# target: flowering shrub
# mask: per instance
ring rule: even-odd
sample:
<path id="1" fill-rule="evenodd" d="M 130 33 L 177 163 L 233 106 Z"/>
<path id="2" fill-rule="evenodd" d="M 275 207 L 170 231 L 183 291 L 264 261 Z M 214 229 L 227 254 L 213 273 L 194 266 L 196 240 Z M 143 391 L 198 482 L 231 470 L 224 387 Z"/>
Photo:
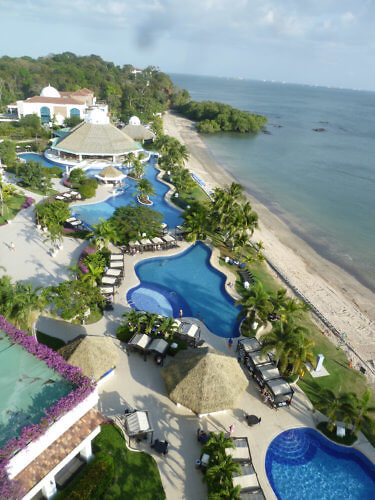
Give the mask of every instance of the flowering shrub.
<path id="1" fill-rule="evenodd" d="M 35 201 L 32 197 L 27 197 L 26 201 L 25 202 L 22 206 L 21 208 L 23 209 L 27 208 L 32 205 Z"/>
<path id="2" fill-rule="evenodd" d="M 20 330 L 10 323 L 0 314 L 0 330 L 6 333 L 11 341 L 15 344 L 19 344 L 35 357 L 44 362 L 61 376 L 75 387 L 69 394 L 63 397 L 48 409 L 44 409 L 45 415 L 38 424 L 32 424 L 23 428 L 19 436 L 8 440 L 0 450 L 0 499 L 19 498 L 20 492 L 16 483 L 8 479 L 6 468 L 12 456 L 26 447 L 33 440 L 45 434 L 50 425 L 57 421 L 65 414 L 70 411 L 86 398 L 94 389 L 94 385 L 91 380 L 83 375 L 81 369 L 70 365 L 57 353 L 43 344 L 39 344 L 37 340 L 29 335 L 27 331 Z"/>

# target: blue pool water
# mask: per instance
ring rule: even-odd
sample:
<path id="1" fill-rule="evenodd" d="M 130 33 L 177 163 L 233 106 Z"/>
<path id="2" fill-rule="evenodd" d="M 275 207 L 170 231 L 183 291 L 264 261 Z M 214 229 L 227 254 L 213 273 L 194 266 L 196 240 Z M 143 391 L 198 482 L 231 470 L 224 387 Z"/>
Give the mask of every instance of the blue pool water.
<path id="1" fill-rule="evenodd" d="M 63 170 L 64 171 L 65 171 L 65 167 L 56 163 L 52 162 L 48 160 L 43 156 L 36 153 L 23 153 L 17 156 L 21 157 L 19 158 L 25 159 L 26 163 L 30 160 L 32 160 L 40 163 L 44 166 L 49 167 L 53 167 L 57 166 Z"/>
<path id="2" fill-rule="evenodd" d="M 205 245 L 199 242 L 177 256 L 171 257 L 154 258 L 138 263 L 134 268 L 142 284 L 128 291 L 127 298 L 128 302 L 133 308 L 157 313 L 168 316 L 178 317 L 179 309 L 183 310 L 184 316 L 197 316 L 198 311 L 209 329 L 218 336 L 226 338 L 239 336 L 239 323 L 236 319 L 240 309 L 234 305 L 234 301 L 225 290 L 225 278 L 223 274 L 212 267 L 209 261 L 211 250 Z"/>
<path id="3" fill-rule="evenodd" d="M 131 202 L 136 202 L 137 182 L 129 178 L 125 178 L 125 192 L 121 195 L 112 197 L 103 202 L 86 205 L 82 205 L 73 209 L 75 215 L 87 223 L 91 225 L 98 223 L 100 218 L 107 219 L 112 215 L 116 208 L 127 205 Z M 144 177 L 152 183 L 154 187 L 156 196 L 151 197 L 153 204 L 153 209 L 162 213 L 164 217 L 164 222 L 168 224 L 170 228 L 182 223 L 180 216 L 181 212 L 165 202 L 164 197 L 169 188 L 167 186 L 156 179 L 158 172 L 154 165 L 154 160 L 150 160 L 147 165 Z M 98 171 L 93 169 L 86 172 L 90 175 L 95 175 Z"/>
<path id="4" fill-rule="evenodd" d="M 362 500 L 375 498 L 375 466 L 361 453 L 354 449 L 340 446 L 330 441 L 313 429 L 307 428 L 290 429 L 280 434 L 271 442 L 266 455 L 266 472 L 271 485 L 278 499 L 283 500 L 293 500 L 297 499 L 310 500 L 322 499 L 327 500 L 343 499 L 348 500 L 362 499 Z"/>

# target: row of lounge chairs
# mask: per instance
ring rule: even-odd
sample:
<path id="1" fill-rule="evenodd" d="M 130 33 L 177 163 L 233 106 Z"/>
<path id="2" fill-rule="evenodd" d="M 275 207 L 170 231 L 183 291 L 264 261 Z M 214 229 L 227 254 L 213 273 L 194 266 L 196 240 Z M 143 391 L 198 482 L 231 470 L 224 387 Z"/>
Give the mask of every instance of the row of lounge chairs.
<path id="1" fill-rule="evenodd" d="M 62 201 L 69 202 L 82 199 L 81 198 L 81 194 L 79 192 L 72 190 L 70 191 L 58 194 L 54 197 L 57 200 Z"/>
<path id="2" fill-rule="evenodd" d="M 283 379 L 277 367 L 272 360 L 269 354 L 260 353 L 262 346 L 255 337 L 244 338 L 239 340 L 237 345 L 237 349 L 239 353 L 239 359 L 242 359 L 246 367 L 253 378 L 264 392 L 270 395 L 269 403 L 276 409 L 281 407 L 290 405 L 293 397 L 294 391 L 287 381 Z"/>
<path id="3" fill-rule="evenodd" d="M 253 285 L 255 280 L 254 281 L 254 276 L 247 270 L 239 270 L 238 273 L 246 289 L 246 287 L 245 283 L 248 283 L 249 285 Z"/>
<path id="4" fill-rule="evenodd" d="M 232 460 L 240 464 L 241 474 L 233 474 L 233 487 L 240 486 L 241 488 L 239 496 L 240 499 L 264 500 L 265 497 L 261 487 L 255 470 L 253 466 L 248 440 L 246 437 L 235 437 L 233 439 L 235 448 L 226 448 L 225 453 L 232 456 Z"/>
<path id="5" fill-rule="evenodd" d="M 130 241 L 126 250 L 127 252 L 132 254 L 134 253 L 146 251 L 154 251 L 178 246 L 176 238 L 168 233 L 162 235 L 162 237 L 155 237 L 151 239 L 145 238 L 139 241 Z"/>
<path id="6" fill-rule="evenodd" d="M 79 230 L 85 229 L 85 225 L 81 220 L 76 218 L 75 216 L 72 216 L 66 220 L 64 224 L 64 227 L 70 228 L 74 229 Z"/>
<path id="7" fill-rule="evenodd" d="M 115 287 L 119 287 L 124 276 L 124 259 L 123 254 L 112 253 L 110 256 L 110 264 L 102 278 L 102 285 L 100 288 L 101 293 L 106 296 L 110 295 L 114 295 L 115 291 Z"/>

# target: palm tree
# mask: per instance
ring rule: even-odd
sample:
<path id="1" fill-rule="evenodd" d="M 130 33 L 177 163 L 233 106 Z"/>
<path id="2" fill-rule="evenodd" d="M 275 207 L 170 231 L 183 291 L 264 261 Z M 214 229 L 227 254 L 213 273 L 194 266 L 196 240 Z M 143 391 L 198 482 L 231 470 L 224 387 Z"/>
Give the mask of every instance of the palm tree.
<path id="1" fill-rule="evenodd" d="M 284 361 L 288 365 L 280 364 L 280 368 L 283 373 L 289 371 L 291 375 L 303 375 L 307 369 L 308 364 L 314 367 L 315 363 L 315 355 L 312 349 L 315 345 L 314 341 L 302 335 L 301 336 L 297 336 L 292 340 L 287 342 L 287 346 L 289 347 L 289 353 L 288 358 Z"/>
<path id="2" fill-rule="evenodd" d="M 374 419 L 375 415 L 375 406 L 371 404 L 371 394 L 370 390 L 367 390 L 362 398 L 358 398 L 353 394 L 351 395 L 355 409 L 354 427 L 353 432 L 356 437 L 359 431 L 365 426 L 373 431 L 375 427 L 375 423 Z"/>
<path id="3" fill-rule="evenodd" d="M 204 478 L 208 483 L 212 485 L 214 490 L 221 490 L 228 487 L 233 485 L 233 474 L 241 474 L 241 468 L 239 462 L 234 462 L 231 455 L 227 455 L 220 462 L 207 468 L 206 474 Z"/>
<path id="4" fill-rule="evenodd" d="M 325 413 L 329 420 L 328 425 L 328 430 L 333 431 L 336 422 L 341 421 L 349 425 L 354 422 L 356 410 L 353 401 L 352 395 L 347 393 L 342 393 L 337 395 L 329 389 L 325 388 L 319 395 L 319 401 L 314 406 L 316 409 Z"/>
<path id="5" fill-rule="evenodd" d="M 108 245 L 111 240 L 116 244 L 119 239 L 116 231 L 114 227 L 111 222 L 100 218 L 100 222 L 94 225 L 94 231 L 89 233 L 87 236 L 87 238 L 91 239 L 98 249 L 108 246 Z"/>
<path id="6" fill-rule="evenodd" d="M 143 317 L 142 324 L 144 331 L 147 335 L 151 335 L 152 332 L 155 327 L 157 322 L 159 319 L 159 315 L 155 313 L 146 312 Z"/>
<path id="7" fill-rule="evenodd" d="M 34 337 L 36 333 L 35 326 L 40 313 L 45 307 L 47 303 L 44 292 L 42 287 L 35 287 L 30 283 L 23 284 L 19 282 L 17 282 L 14 289 L 13 303 L 10 314 L 10 319 L 14 321 L 17 326 L 25 325 L 25 326 L 30 328 Z"/>
<path id="8" fill-rule="evenodd" d="M 127 321 L 129 329 L 135 333 L 135 332 L 139 332 L 141 328 L 141 323 L 143 322 L 144 318 L 144 314 L 142 311 L 138 311 L 134 309 L 131 309 L 123 313 L 122 317 Z"/>
<path id="9" fill-rule="evenodd" d="M 138 191 L 139 201 L 142 203 L 150 204 L 149 196 L 155 196 L 155 191 L 153 186 L 151 182 L 150 182 L 146 179 L 141 179 L 138 183 Z"/>
<path id="10" fill-rule="evenodd" d="M 235 449 L 233 439 L 225 436 L 224 432 L 219 433 L 210 433 L 207 443 L 202 447 L 202 453 L 207 453 L 210 457 L 210 464 L 216 464 L 221 462 L 226 456 L 225 448 L 230 448 Z"/>
<path id="11" fill-rule="evenodd" d="M 268 314 L 271 312 L 272 306 L 269 300 L 269 294 L 265 291 L 261 282 L 257 280 L 254 285 L 247 289 L 243 288 L 241 299 L 237 300 L 236 305 L 242 306 L 241 310 L 238 316 L 239 320 L 246 317 L 249 318 L 250 326 L 253 333 L 255 333 L 262 326 L 266 325 L 268 320 Z M 257 322 L 257 326 L 253 325 Z"/>
<path id="12" fill-rule="evenodd" d="M 305 341 L 305 334 L 309 332 L 304 327 L 295 325 L 293 319 L 291 318 L 286 322 L 279 321 L 275 322 L 271 331 L 260 338 L 262 345 L 262 352 L 268 352 L 272 351 L 275 357 L 275 363 L 280 365 L 280 371 L 285 374 L 291 365 L 297 369 L 302 366 L 308 361 L 313 361 L 314 357 L 311 350 L 313 343 L 307 339 Z M 300 360 L 298 355 L 301 356 Z"/>
<path id="13" fill-rule="evenodd" d="M 164 317 L 161 321 L 159 326 L 157 327 L 156 331 L 159 332 L 163 334 L 164 338 L 171 340 L 173 340 L 174 335 L 178 330 L 179 329 L 178 325 L 173 317 Z"/>
<path id="14" fill-rule="evenodd" d="M 210 492 L 208 496 L 208 500 L 241 500 L 240 493 L 242 488 L 240 485 L 234 486 L 233 485 L 233 481 L 232 484 L 224 486 L 219 492 Z"/>
<path id="15" fill-rule="evenodd" d="M 137 179 L 141 179 L 145 171 L 145 166 L 139 159 L 135 159 L 133 163 L 134 167 L 133 170 L 134 177 Z"/>
<path id="16" fill-rule="evenodd" d="M 194 244 L 195 244 L 197 240 L 202 240 L 206 239 L 208 230 L 208 212 L 206 206 L 196 203 L 184 212 L 183 216 L 185 220 L 183 224 L 184 230 L 186 234 L 186 239 Z"/>
<path id="17" fill-rule="evenodd" d="M 125 167 L 125 165 L 129 167 L 135 161 L 136 157 L 135 153 L 131 152 L 127 154 L 125 159 L 124 160 L 123 164 Z"/>
<path id="18" fill-rule="evenodd" d="M 0 278 L 0 314 L 6 317 L 9 317 L 12 310 L 14 299 L 14 287 L 11 282 L 11 278 L 5 275 Z"/>
<path id="19" fill-rule="evenodd" d="M 90 262 L 85 263 L 86 268 L 87 266 L 88 272 L 86 273 L 82 273 L 81 278 L 81 280 L 85 282 L 89 282 L 92 286 L 96 286 L 99 281 L 101 280 L 103 273 L 103 268 L 99 266 L 97 266 Z"/>

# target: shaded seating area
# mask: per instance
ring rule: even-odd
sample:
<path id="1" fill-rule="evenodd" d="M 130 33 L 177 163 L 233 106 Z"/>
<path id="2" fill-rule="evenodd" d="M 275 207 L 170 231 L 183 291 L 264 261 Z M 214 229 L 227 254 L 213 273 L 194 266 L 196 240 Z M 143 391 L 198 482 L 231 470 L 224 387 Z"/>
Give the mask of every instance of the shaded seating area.
<path id="1" fill-rule="evenodd" d="M 264 387 L 265 383 L 272 380 L 281 378 L 281 374 L 275 364 L 271 362 L 259 365 L 254 368 L 253 376 L 254 378 L 260 386 L 260 387 Z"/>
<path id="2" fill-rule="evenodd" d="M 256 368 L 263 365 L 271 363 L 271 359 L 269 355 L 268 354 L 264 354 L 259 351 L 251 353 L 249 353 L 246 357 L 245 365 L 250 372 L 253 373 Z"/>
<path id="3" fill-rule="evenodd" d="M 124 435 L 129 437 L 129 447 L 132 438 L 138 441 L 145 439 L 149 439 L 152 443 L 153 437 L 153 429 L 151 425 L 149 416 L 149 412 L 144 410 L 126 409 L 124 413 L 122 414 L 115 415 L 113 419 L 116 424 L 120 427 Z"/>
<path id="4" fill-rule="evenodd" d="M 293 398 L 294 392 L 293 388 L 282 378 L 270 380 L 265 383 L 265 389 L 270 393 L 271 399 L 270 404 L 276 409 L 281 407 L 288 406 L 291 404 Z"/>
<path id="5" fill-rule="evenodd" d="M 239 339 L 237 344 L 237 348 L 236 350 L 240 352 L 243 356 L 245 358 L 251 353 L 257 352 L 261 350 L 262 346 L 258 340 L 254 337 L 244 337 L 246 338 Z"/>
<path id="6" fill-rule="evenodd" d="M 69 202 L 77 200 L 79 200 L 82 198 L 80 193 L 76 191 L 72 190 L 73 191 L 69 191 L 62 193 L 60 193 L 55 196 L 54 195 L 54 199 L 61 201 Z"/>
<path id="7" fill-rule="evenodd" d="M 171 235 L 167 233 L 168 234 L 163 234 L 162 238 L 166 244 L 166 248 L 170 248 L 178 246 L 177 245 L 177 240 Z"/>
<path id="8" fill-rule="evenodd" d="M 174 335 L 178 338 L 182 340 L 192 347 L 196 347 L 199 342 L 200 338 L 200 330 L 199 325 L 182 322 L 179 328 L 179 332 Z"/>
<path id="9" fill-rule="evenodd" d="M 167 353 L 169 346 L 168 342 L 162 339 L 151 338 L 148 334 L 138 333 L 131 338 L 127 344 L 127 352 L 138 351 L 144 355 L 144 359 L 146 362 L 147 355 L 151 353 L 154 354 L 154 358 L 156 363 L 163 366 L 163 361 Z"/>

